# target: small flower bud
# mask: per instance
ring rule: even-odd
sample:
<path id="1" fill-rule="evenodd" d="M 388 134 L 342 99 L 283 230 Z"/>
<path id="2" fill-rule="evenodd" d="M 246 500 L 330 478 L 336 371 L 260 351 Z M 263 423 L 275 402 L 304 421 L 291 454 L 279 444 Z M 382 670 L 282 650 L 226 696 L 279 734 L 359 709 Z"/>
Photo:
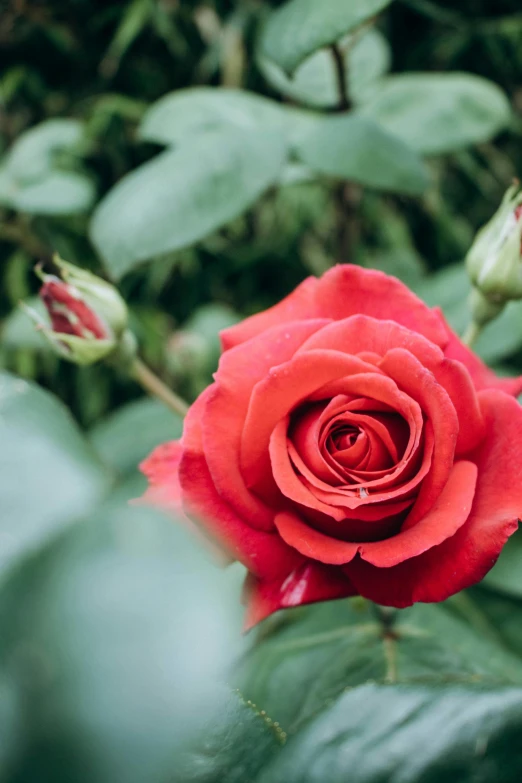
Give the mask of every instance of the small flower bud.
<path id="1" fill-rule="evenodd" d="M 58 271 L 58 275 L 48 274 L 37 268 L 37 273 L 44 283 L 39 294 L 50 317 L 50 325 L 43 322 L 35 312 L 26 306 L 26 310 L 37 326 L 59 354 L 70 361 L 82 365 L 90 364 L 104 358 L 113 352 L 119 344 L 125 331 L 127 322 L 127 307 L 117 290 L 110 283 L 55 256 L 53 262 Z"/>
<path id="2" fill-rule="evenodd" d="M 522 190 L 517 182 L 506 193 L 500 207 L 493 217 L 479 232 L 466 258 L 467 270 L 474 287 L 480 292 L 485 299 L 498 305 L 503 305 L 511 300 L 522 298 Z"/>

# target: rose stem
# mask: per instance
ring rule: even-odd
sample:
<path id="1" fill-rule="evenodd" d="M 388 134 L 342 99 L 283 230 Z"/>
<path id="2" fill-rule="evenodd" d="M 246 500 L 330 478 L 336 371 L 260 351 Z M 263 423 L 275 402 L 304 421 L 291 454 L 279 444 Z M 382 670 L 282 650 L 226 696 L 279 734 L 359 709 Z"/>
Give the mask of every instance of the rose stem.
<path id="1" fill-rule="evenodd" d="M 360 200 L 360 188 L 351 182 L 340 182 L 336 188 L 336 195 L 338 219 L 338 244 L 339 260 L 344 263 L 353 261 L 353 248 L 357 244 L 358 236 L 357 207 Z M 340 113 L 348 111 L 353 107 L 349 96 L 347 72 L 344 53 L 338 44 L 332 44 L 330 48 L 334 65 L 338 94 L 338 102 L 335 110 Z"/>
<path id="2" fill-rule="evenodd" d="M 462 342 L 470 348 L 475 342 L 482 330 L 482 327 L 476 323 L 472 321 L 468 326 L 462 338 Z"/>
<path id="3" fill-rule="evenodd" d="M 144 363 L 141 359 L 135 358 L 132 363 L 130 369 L 130 375 L 149 393 L 156 397 L 174 412 L 183 418 L 187 413 L 189 406 L 186 402 L 167 387 Z"/>

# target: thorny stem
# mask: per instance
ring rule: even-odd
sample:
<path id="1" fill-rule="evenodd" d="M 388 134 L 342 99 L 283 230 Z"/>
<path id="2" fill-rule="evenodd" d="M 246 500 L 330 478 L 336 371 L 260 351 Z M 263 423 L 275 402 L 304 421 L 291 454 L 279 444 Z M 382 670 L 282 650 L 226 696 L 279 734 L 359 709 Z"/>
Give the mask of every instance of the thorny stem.
<path id="1" fill-rule="evenodd" d="M 149 393 L 156 397 L 174 412 L 183 418 L 186 414 L 189 408 L 188 404 L 181 398 L 168 388 L 144 363 L 141 359 L 135 358 L 132 363 L 130 369 L 130 375 Z"/>

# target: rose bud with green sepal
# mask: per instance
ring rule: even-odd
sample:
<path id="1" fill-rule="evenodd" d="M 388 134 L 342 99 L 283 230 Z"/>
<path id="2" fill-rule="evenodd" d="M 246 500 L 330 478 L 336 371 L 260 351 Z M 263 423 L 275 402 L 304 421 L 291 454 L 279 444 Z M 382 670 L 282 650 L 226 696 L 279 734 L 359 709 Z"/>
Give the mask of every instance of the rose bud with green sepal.
<path id="1" fill-rule="evenodd" d="M 93 363 L 105 358 L 114 352 L 120 345 L 125 333 L 128 315 L 126 305 L 115 287 L 91 273 L 62 260 L 59 256 L 55 255 L 52 262 L 58 274 L 48 274 L 39 267 L 35 270 L 44 283 L 39 293 L 50 318 L 50 324 L 45 323 L 31 308 L 24 306 L 41 331 L 61 357 L 77 364 L 85 365 Z"/>
<path id="2" fill-rule="evenodd" d="M 466 264 L 469 276 L 474 287 L 470 302 L 474 322 L 482 326 L 497 316 L 508 301 L 522 298 L 522 190 L 519 183 L 515 183 L 506 193 L 500 207 L 490 221 L 479 231 L 475 240 L 467 255 Z"/>

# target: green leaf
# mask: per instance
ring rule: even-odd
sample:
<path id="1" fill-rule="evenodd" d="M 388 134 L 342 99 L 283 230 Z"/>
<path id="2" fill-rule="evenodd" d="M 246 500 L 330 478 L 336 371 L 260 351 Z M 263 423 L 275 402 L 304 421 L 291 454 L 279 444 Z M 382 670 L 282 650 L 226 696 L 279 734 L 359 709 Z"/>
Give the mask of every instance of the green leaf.
<path id="1" fill-rule="evenodd" d="M 339 91 L 336 72 L 331 52 L 327 50 L 318 50 L 299 66 L 291 79 L 275 62 L 259 56 L 259 65 L 269 83 L 286 96 L 309 106 L 317 108 L 335 108 L 339 103 Z M 367 32 L 355 41 L 345 55 L 349 97 L 353 100 L 359 102 L 374 89 L 380 78 L 389 70 L 391 55 L 389 46 L 383 35 L 371 27 Z"/>
<path id="2" fill-rule="evenodd" d="M 368 187 L 408 194 L 419 194 L 428 186 L 429 182 L 427 173 L 421 159 L 398 138 L 390 134 L 372 121 L 360 116 L 349 114 L 341 116 L 318 118 L 302 131 L 297 142 L 297 153 L 302 161 L 312 169 L 319 173 L 350 180 Z"/>
<path id="3" fill-rule="evenodd" d="M 471 144 L 487 141 L 510 124 L 511 110 L 506 96 L 498 86 L 482 77 L 463 73 L 439 74 L 418 74 L 391 76 L 383 80 L 380 87 L 361 109 L 364 114 L 382 125 L 420 153 L 427 155 L 443 154 L 463 148 Z"/>
<path id="4" fill-rule="evenodd" d="M 281 735 L 267 716 L 262 716 L 257 706 L 244 699 L 240 692 L 224 693 L 218 713 L 209 720 L 202 733 L 205 737 L 204 748 L 201 742 L 178 756 L 170 783 L 186 783 L 190 781 L 197 783 L 242 783 L 256 780 L 259 772 L 281 748 L 282 742 Z"/>
<path id="5" fill-rule="evenodd" d="M 286 144 L 281 134 L 263 129 L 252 130 L 248 133 L 230 128 L 208 132 L 186 141 L 181 147 L 158 155 L 155 159 L 123 178 L 97 208 L 91 226 L 91 237 L 113 276 L 120 277 L 140 262 L 159 254 L 189 246 L 222 226 L 248 209 L 269 186 L 277 181 L 286 153 Z"/>
<path id="6" fill-rule="evenodd" d="M 135 401 L 118 409 L 108 417 L 97 424 L 90 432 L 90 440 L 103 462 L 121 476 L 127 475 L 135 470 L 140 463 L 158 444 L 181 437 L 182 421 L 157 400 L 146 398 Z"/>
<path id="7" fill-rule="evenodd" d="M 195 134 L 232 125 L 248 132 L 264 127 L 283 132 L 287 122 L 284 109 L 273 101 L 244 90 L 228 88 L 195 87 L 175 91 L 164 96 L 150 107 L 146 113 L 139 128 L 139 136 L 144 140 L 167 145 L 176 144 L 191 138 Z"/>
<path id="8" fill-rule="evenodd" d="M 95 191 L 92 182 L 85 176 L 74 172 L 56 171 L 45 175 L 40 181 L 20 187 L 12 185 L 9 202 L 11 207 L 16 210 L 30 214 L 45 215 L 68 215 L 87 211 L 93 203 L 95 196 Z"/>
<path id="9" fill-rule="evenodd" d="M 80 143 L 83 133 L 83 124 L 73 119 L 55 119 L 45 121 L 27 131 L 20 136 L 3 160 L 0 172 L 0 203 L 22 212 L 30 214 L 45 215 L 73 214 L 85 211 L 91 206 L 95 196 L 94 187 L 89 178 L 80 173 L 57 169 L 57 156 L 65 150 L 70 150 Z"/>
<path id="10" fill-rule="evenodd" d="M 390 0 L 324 0 L 320 3 L 315 0 L 290 0 L 271 13 L 263 29 L 260 42 L 260 55 L 274 62 L 291 75 L 303 60 L 320 48 L 333 44 L 342 37 L 379 13 L 389 4 Z"/>
<path id="11" fill-rule="evenodd" d="M 298 736 L 294 737 L 257 779 L 258 783 L 335 783 L 382 783 L 393 780 L 409 783 L 433 783 L 445 779 L 468 783 L 477 781 L 515 783 L 522 774 L 522 750 L 518 740 L 522 726 L 522 688 L 488 688 L 483 690 L 461 686 L 445 686 L 434 688 L 418 685 L 392 687 L 369 684 L 344 694 L 335 704 L 305 727 Z"/>
<path id="12" fill-rule="evenodd" d="M 56 155 L 63 150 L 75 147 L 81 140 L 83 133 L 83 124 L 77 120 L 62 118 L 56 118 L 41 123 L 21 134 L 11 148 L 4 160 L 4 164 L 11 176 L 21 183 L 25 183 L 40 179 L 44 175 L 53 169 Z"/>
<path id="13" fill-rule="evenodd" d="M 6 373 L 0 373 L 0 507 L 2 511 L 0 525 L 0 579 L 18 561 L 35 550 L 70 524 L 98 501 L 106 487 L 107 480 L 101 466 L 88 446 L 64 406 L 40 388 Z"/>
<path id="14" fill-rule="evenodd" d="M 182 527 L 147 510 L 110 504 L 80 523 L 13 576 L 0 598 L 0 613 L 3 631 L 0 647 L 0 667 L 12 689 L 16 688 L 24 710 L 17 734 L 25 747 L 15 768 L 17 780 L 73 780 L 77 783 L 163 783 L 170 778 L 180 750 L 213 712 L 222 690 L 216 687 L 226 670 L 230 655 L 240 652 L 236 585 L 229 575 L 208 562 L 206 554 L 186 534 Z"/>

